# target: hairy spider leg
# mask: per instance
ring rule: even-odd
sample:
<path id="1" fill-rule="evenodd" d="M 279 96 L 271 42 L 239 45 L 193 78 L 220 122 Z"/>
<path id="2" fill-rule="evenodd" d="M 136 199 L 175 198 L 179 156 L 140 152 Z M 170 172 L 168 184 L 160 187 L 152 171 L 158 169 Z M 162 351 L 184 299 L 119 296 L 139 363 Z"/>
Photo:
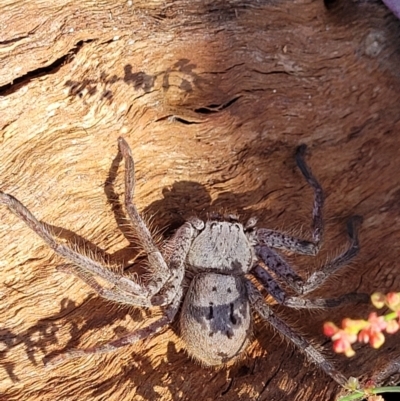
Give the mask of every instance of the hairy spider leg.
<path id="1" fill-rule="evenodd" d="M 170 270 L 161 253 L 154 241 L 149 230 L 140 216 L 133 202 L 133 198 L 135 185 L 134 168 L 134 162 L 131 150 L 124 138 L 120 137 L 118 139 L 119 148 L 125 160 L 125 207 L 132 224 L 136 232 L 136 234 L 146 254 L 152 270 L 153 277 L 147 285 L 148 296 L 150 297 L 159 292 L 169 278 L 171 274 Z"/>
<path id="2" fill-rule="evenodd" d="M 98 276 L 105 280 L 113 286 L 109 291 L 118 297 L 118 292 L 123 292 L 129 301 L 124 303 L 140 306 L 151 306 L 150 302 L 146 297 L 146 291 L 138 284 L 128 278 L 119 275 L 106 268 L 98 262 L 93 260 L 87 256 L 81 254 L 66 245 L 58 243 L 55 239 L 49 232 L 45 223 L 41 222 L 18 200 L 11 195 L 0 192 L 0 202 L 8 206 L 9 210 L 23 221 L 53 249 L 56 253 L 70 261 L 75 265 L 79 266 L 81 277 L 85 274 L 86 280 L 84 280 L 96 290 L 95 279 L 87 277 Z M 70 270 L 74 273 L 76 271 Z"/>
<path id="3" fill-rule="evenodd" d="M 276 329 L 281 334 L 289 340 L 305 353 L 309 360 L 314 363 L 340 385 L 343 386 L 347 384 L 347 380 L 345 376 L 336 369 L 323 355 L 304 338 L 296 333 L 285 323 L 277 317 L 275 316 L 273 312 L 264 300 L 262 295 L 250 280 L 246 280 L 246 286 L 250 302 L 259 315 Z"/>
<path id="4" fill-rule="evenodd" d="M 165 305 L 171 302 L 178 290 L 182 286 L 182 282 L 185 274 L 185 261 L 194 238 L 197 234 L 204 226 L 204 222 L 196 218 L 191 218 L 178 229 L 172 238 L 167 241 L 163 249 L 163 255 L 167 263 L 171 273 L 170 276 L 158 293 L 151 298 L 152 305 Z"/>
<path id="5" fill-rule="evenodd" d="M 346 303 L 352 303 L 357 302 L 368 303 L 370 299 L 369 295 L 364 293 L 350 293 L 334 298 L 326 298 L 306 299 L 294 296 L 288 296 L 287 294 L 271 275 L 269 272 L 264 269 L 261 265 L 257 264 L 250 272 L 262 285 L 265 289 L 279 304 L 297 309 L 317 309 L 338 307 L 339 306 Z"/>
<path id="6" fill-rule="evenodd" d="M 344 252 L 325 265 L 319 270 L 315 272 L 305 281 L 298 275 L 283 257 L 279 255 L 273 250 L 267 246 L 263 245 L 259 245 L 255 247 L 257 256 L 265 263 L 265 265 L 299 294 L 305 294 L 317 288 L 327 279 L 339 269 L 348 263 L 358 254 L 359 250 L 358 229 L 363 219 L 359 216 L 354 216 L 348 221 L 347 230 L 350 241 L 348 249 Z"/>
<path id="7" fill-rule="evenodd" d="M 323 236 L 324 227 L 322 215 L 322 211 L 324 203 L 324 196 L 322 188 L 317 179 L 315 178 L 305 160 L 306 145 L 302 145 L 298 147 L 296 154 L 296 161 L 297 165 L 307 182 L 314 189 L 314 199 L 312 215 L 312 241 L 303 240 L 274 230 L 264 229 L 262 228 L 257 230 L 256 237 L 259 243 L 271 247 L 306 255 L 315 255 L 319 252 L 320 246 Z"/>
<path id="8" fill-rule="evenodd" d="M 130 296 L 122 291 L 118 291 L 115 287 L 111 289 L 101 286 L 92 275 L 83 269 L 78 266 L 64 265 L 61 266 L 57 266 L 56 269 L 64 273 L 72 274 L 76 276 L 95 291 L 101 297 L 114 302 L 125 304 L 132 304 L 136 306 L 149 306 L 149 305 L 146 299 L 142 305 L 138 305 L 137 300 L 132 301 Z"/>
<path id="9" fill-rule="evenodd" d="M 297 309 L 317 309 L 338 307 L 346 303 L 353 303 L 357 302 L 368 303 L 370 299 L 369 295 L 364 293 L 350 293 L 334 298 L 326 298 L 306 299 L 294 296 L 288 296 L 271 275 L 260 265 L 257 265 L 252 269 L 251 273 L 263 286 L 268 293 L 280 304 L 286 306 Z"/>
<path id="10" fill-rule="evenodd" d="M 308 184 L 313 188 L 314 192 L 314 201 L 312 214 L 313 226 L 312 224 L 313 230 L 312 235 L 315 248 L 316 252 L 318 252 L 319 246 L 322 240 L 323 235 L 324 225 L 322 215 L 322 211 L 324 203 L 324 196 L 322 188 L 318 181 L 314 176 L 310 168 L 305 160 L 305 154 L 308 147 L 304 144 L 298 147 L 295 158 L 298 167 L 302 173 Z"/>

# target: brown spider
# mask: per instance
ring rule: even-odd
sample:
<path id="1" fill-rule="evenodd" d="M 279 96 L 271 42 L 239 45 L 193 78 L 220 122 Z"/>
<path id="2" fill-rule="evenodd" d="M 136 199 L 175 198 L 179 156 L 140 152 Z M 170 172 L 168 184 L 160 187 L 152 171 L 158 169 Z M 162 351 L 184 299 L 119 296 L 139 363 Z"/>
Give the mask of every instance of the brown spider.
<path id="1" fill-rule="evenodd" d="M 234 215 L 225 216 L 215 215 L 205 222 L 197 218 L 191 218 L 180 227 L 172 238 L 167 241 L 162 251 L 157 248 L 148 229 L 139 214 L 133 202 L 134 182 L 134 163 L 130 147 L 123 138 L 119 138 L 120 151 L 125 159 L 125 208 L 151 265 L 152 277 L 144 284 L 134 280 L 132 276 L 114 273 L 100 263 L 57 241 L 42 222 L 38 221 L 26 207 L 11 195 L 0 192 L 0 202 L 6 205 L 50 246 L 54 251 L 74 264 L 71 271 L 104 298 L 115 302 L 142 307 L 164 306 L 163 317 L 146 327 L 104 344 L 85 349 L 70 350 L 49 360 L 49 364 L 55 364 L 67 359 L 111 351 L 136 342 L 156 333 L 172 322 L 180 308 L 180 333 L 189 354 L 208 366 L 221 365 L 240 355 L 248 344 L 252 326 L 251 308 L 277 330 L 307 354 L 308 358 L 340 384 L 344 385 L 348 381 L 321 353 L 274 314 L 257 288 L 246 276 L 253 275 L 280 304 L 296 308 L 319 308 L 336 306 L 348 300 L 365 300 L 365 294 L 348 294 L 336 299 L 320 299 L 310 300 L 287 295 L 270 273 L 282 280 L 301 296 L 317 288 L 333 273 L 352 259 L 359 251 L 357 231 L 361 218 L 356 216 L 348 221 L 349 248 L 304 281 L 280 255 L 272 249 L 276 248 L 305 255 L 316 255 L 319 250 L 323 232 L 322 210 L 324 198 L 322 189 L 304 160 L 306 145 L 299 146 L 296 155 L 296 162 L 301 172 L 314 191 L 313 224 L 312 241 L 302 240 L 276 231 L 255 227 L 256 219 L 252 218 L 243 226 Z M 107 284 L 100 284 L 99 279 Z"/>

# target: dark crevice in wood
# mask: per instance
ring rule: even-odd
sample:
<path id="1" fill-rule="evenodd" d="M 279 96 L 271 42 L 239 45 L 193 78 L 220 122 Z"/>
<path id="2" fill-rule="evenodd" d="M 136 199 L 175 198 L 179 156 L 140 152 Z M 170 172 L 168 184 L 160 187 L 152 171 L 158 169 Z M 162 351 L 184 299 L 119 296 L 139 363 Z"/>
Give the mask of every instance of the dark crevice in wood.
<path id="1" fill-rule="evenodd" d="M 199 124 L 199 122 L 186 120 L 180 117 L 175 117 L 174 120 L 181 123 L 186 125 Z"/>
<path id="2" fill-rule="evenodd" d="M 47 66 L 36 69 L 16 79 L 12 82 L 2 86 L 0 86 L 0 97 L 9 95 L 13 93 L 19 89 L 23 86 L 27 84 L 32 80 L 40 76 L 52 74 L 57 73 L 60 68 L 65 64 L 68 63 L 72 55 L 76 55 L 85 43 L 88 43 L 94 40 L 89 40 L 85 41 L 79 41 L 68 53 L 61 57 L 55 60 L 54 62 Z"/>
<path id="3" fill-rule="evenodd" d="M 184 119 L 184 118 L 173 115 L 168 115 L 159 118 L 155 120 L 155 122 L 166 121 L 164 120 L 169 120 L 181 123 L 187 125 L 199 124 L 202 122 L 200 121 L 192 121 Z"/>
<path id="4" fill-rule="evenodd" d="M 235 97 L 229 101 L 221 105 L 212 104 L 207 106 L 195 109 L 194 111 L 201 114 L 211 114 L 219 112 L 227 108 L 237 101 L 241 96 L 237 96 Z"/>
<path id="5" fill-rule="evenodd" d="M 14 38 L 2 41 L 0 41 L 0 45 L 7 45 L 12 44 L 16 42 L 20 41 L 29 37 L 29 33 L 28 35 L 21 36 Z"/>

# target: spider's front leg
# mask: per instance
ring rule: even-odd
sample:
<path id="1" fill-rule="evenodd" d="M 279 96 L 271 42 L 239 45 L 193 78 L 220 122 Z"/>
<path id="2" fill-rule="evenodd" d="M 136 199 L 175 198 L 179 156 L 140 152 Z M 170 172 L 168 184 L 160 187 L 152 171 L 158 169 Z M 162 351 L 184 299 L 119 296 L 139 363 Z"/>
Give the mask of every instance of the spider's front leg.
<path id="1" fill-rule="evenodd" d="M 322 212 L 324 201 L 324 197 L 322 187 L 312 173 L 304 158 L 307 147 L 302 145 L 297 149 L 296 156 L 296 162 L 299 168 L 306 180 L 314 190 L 313 221 L 312 241 L 308 241 L 296 238 L 273 230 L 263 229 L 263 228 L 255 230 L 255 239 L 258 244 L 255 248 L 257 255 L 276 275 L 284 280 L 299 294 L 305 294 L 315 289 L 323 283 L 328 277 L 334 273 L 341 267 L 349 262 L 359 252 L 358 229 L 362 221 L 361 216 L 355 216 L 350 219 L 347 225 L 347 230 L 350 240 L 350 245 L 347 250 L 317 272 L 313 273 L 305 282 L 281 256 L 270 248 L 275 248 L 305 255 L 315 255 L 319 250 L 323 234 L 323 225 Z M 271 280 L 266 276 L 261 267 L 254 268 L 254 274 L 258 277 L 260 281 L 268 282 Z"/>
<path id="2" fill-rule="evenodd" d="M 161 253 L 154 241 L 149 230 L 139 214 L 136 207 L 133 202 L 133 198 L 135 185 L 134 168 L 134 162 L 131 150 L 124 138 L 120 137 L 119 136 L 118 141 L 120 151 L 125 160 L 125 207 L 132 224 L 135 230 L 137 236 L 147 256 L 152 272 L 152 277 L 150 281 L 147 285 L 148 295 L 149 298 L 158 292 L 164 285 L 170 277 L 170 270 Z"/>
<path id="3" fill-rule="evenodd" d="M 324 196 L 322 188 L 317 179 L 315 178 L 305 160 L 306 145 L 302 145 L 298 147 L 296 154 L 296 163 L 307 182 L 314 189 L 314 201 L 312 215 L 312 241 L 303 240 L 274 230 L 264 229 L 262 228 L 257 230 L 256 237 L 257 240 L 260 245 L 265 245 L 269 247 L 281 249 L 292 252 L 307 255 L 315 255 L 318 253 L 323 236 L 324 225 L 323 222 L 322 213 L 324 202 Z"/>
<path id="4" fill-rule="evenodd" d="M 309 360 L 316 364 L 327 374 L 341 386 L 345 386 L 348 381 L 344 375 L 339 371 L 314 347 L 304 338 L 293 331 L 287 324 L 277 317 L 274 314 L 270 308 L 263 299 L 262 295 L 250 280 L 246 280 L 246 286 L 250 302 L 259 315 L 273 326 L 278 332 L 284 336 L 306 354 Z"/>
<path id="5" fill-rule="evenodd" d="M 149 230 L 140 216 L 133 202 L 133 197 L 135 184 L 134 171 L 134 162 L 131 150 L 127 142 L 120 136 L 118 140 L 120 150 L 125 160 L 125 207 L 141 244 L 147 255 L 152 273 L 152 277 L 146 287 L 148 291 L 148 297 L 151 301 L 151 306 L 160 305 L 166 305 L 172 300 L 180 287 L 184 276 L 184 262 L 192 241 L 198 230 L 200 230 L 204 227 L 204 223 L 200 220 L 196 218 L 192 218 L 181 227 L 170 241 L 166 248 L 166 260 L 154 242 Z"/>
<path id="6" fill-rule="evenodd" d="M 76 275 L 81 278 L 95 290 L 102 288 L 108 296 L 104 296 L 109 299 L 114 298 L 118 298 L 118 302 L 121 302 L 139 306 L 151 306 L 146 296 L 146 289 L 137 283 L 127 277 L 119 275 L 115 273 L 100 263 L 83 254 L 80 253 L 68 246 L 58 242 L 53 234 L 51 233 L 48 225 L 40 221 L 17 199 L 10 195 L 0 191 L 0 204 L 5 204 L 9 209 L 13 213 L 18 217 L 39 236 L 58 254 L 71 262 L 78 267 Z M 106 289 L 98 284 L 97 277 L 105 280 L 109 288 Z M 71 267 L 68 271 L 75 273 L 75 269 Z"/>
<path id="7" fill-rule="evenodd" d="M 120 151 L 125 158 L 125 165 L 126 169 L 125 180 L 126 191 L 125 196 L 125 202 L 128 213 L 136 230 L 139 239 L 148 257 L 153 274 L 149 282 L 145 284 L 136 283 L 131 277 L 115 273 L 95 260 L 60 242 L 51 232 L 48 225 L 40 221 L 17 199 L 10 195 L 0 191 L 0 204 L 4 204 L 18 217 L 23 221 L 53 249 L 56 253 L 70 261 L 74 266 L 65 271 L 73 273 L 84 281 L 101 296 L 114 301 L 126 304 L 149 307 L 156 305 L 168 305 L 174 298 L 181 284 L 184 273 L 184 263 L 172 263 L 169 267 L 154 242 L 149 231 L 137 211 L 132 201 L 134 189 L 134 167 L 132 155 L 129 146 L 124 139 L 119 138 Z M 189 249 L 191 239 L 185 239 L 188 230 L 190 238 L 192 232 L 196 230 L 194 226 L 199 223 L 184 225 L 180 230 L 182 242 L 189 242 L 182 247 Z M 107 282 L 101 285 L 98 281 L 99 277 Z M 162 293 L 157 297 L 151 298 L 162 289 Z"/>

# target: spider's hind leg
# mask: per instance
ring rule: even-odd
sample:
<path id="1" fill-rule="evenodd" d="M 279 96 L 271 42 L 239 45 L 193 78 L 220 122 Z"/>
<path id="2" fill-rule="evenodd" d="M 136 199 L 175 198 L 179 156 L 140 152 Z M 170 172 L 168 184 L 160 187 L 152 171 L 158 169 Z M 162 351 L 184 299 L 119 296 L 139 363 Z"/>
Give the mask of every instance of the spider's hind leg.
<path id="1" fill-rule="evenodd" d="M 281 334 L 294 344 L 307 355 L 308 359 L 316 364 L 327 374 L 340 385 L 343 386 L 347 384 L 347 378 L 339 371 L 314 347 L 304 338 L 295 332 L 283 321 L 277 317 L 263 299 L 262 295 L 254 285 L 248 280 L 245 281 L 250 302 L 259 315 L 270 324 Z"/>

